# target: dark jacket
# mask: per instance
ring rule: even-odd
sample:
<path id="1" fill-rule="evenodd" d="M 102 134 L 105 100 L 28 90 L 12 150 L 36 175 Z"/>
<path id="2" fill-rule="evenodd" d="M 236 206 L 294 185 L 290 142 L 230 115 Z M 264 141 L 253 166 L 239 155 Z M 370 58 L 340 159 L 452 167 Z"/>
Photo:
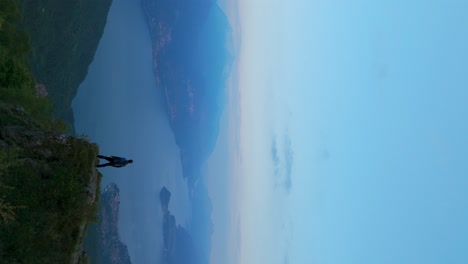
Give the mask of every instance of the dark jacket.
<path id="1" fill-rule="evenodd" d="M 112 156 L 110 156 L 114 159 L 113 160 L 112 166 L 117 167 L 123 167 L 127 165 L 128 164 L 128 160 L 122 157 Z"/>

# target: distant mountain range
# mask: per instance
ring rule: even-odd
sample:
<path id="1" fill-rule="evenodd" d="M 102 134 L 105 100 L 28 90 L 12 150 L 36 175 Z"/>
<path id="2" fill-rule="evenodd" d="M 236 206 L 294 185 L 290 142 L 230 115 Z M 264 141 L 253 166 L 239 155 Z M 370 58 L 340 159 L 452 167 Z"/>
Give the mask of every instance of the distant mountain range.
<path id="1" fill-rule="evenodd" d="M 200 176 L 198 172 L 200 165 L 207 159 L 214 149 L 218 135 L 220 117 L 224 107 L 226 99 L 225 83 L 229 73 L 233 58 L 226 47 L 226 42 L 231 31 L 227 17 L 213 0 L 185 0 L 181 1 L 159 0 L 142 0 L 143 8 L 149 28 L 152 40 L 153 54 L 153 68 L 158 88 L 165 94 L 166 99 L 167 111 L 176 140 L 181 152 L 184 171 L 184 175 L 188 180 L 191 189 Z"/>
<path id="2" fill-rule="evenodd" d="M 176 219 L 174 215 L 172 215 L 169 209 L 169 203 L 171 195 L 170 191 L 163 187 L 160 192 L 160 200 L 163 213 L 163 237 L 162 262 L 164 264 L 197 264 L 208 263 L 208 259 L 203 259 L 203 255 L 196 251 L 195 242 L 189 232 L 184 228 L 176 224 Z"/>
<path id="3" fill-rule="evenodd" d="M 166 100 L 167 112 L 175 138 L 180 150 L 184 177 L 187 181 L 188 190 L 192 205 L 192 216 L 188 227 L 184 228 L 175 226 L 175 218 L 169 213 L 165 214 L 165 240 L 172 241 L 168 236 L 189 237 L 195 241 L 192 248 L 189 241 L 186 248 L 176 248 L 188 252 L 173 255 L 187 256 L 192 254 L 190 250 L 195 250 L 198 262 L 194 262 L 195 258 L 166 263 L 209 263 L 213 225 L 211 218 L 212 204 L 201 173 L 201 167 L 213 151 L 218 138 L 220 118 L 227 100 L 226 84 L 233 60 L 233 55 L 228 52 L 228 46 L 232 31 L 228 22 L 228 18 L 214 0 L 142 0 L 143 9 L 152 39 L 153 59 L 153 66 L 157 87 L 165 96 Z"/>

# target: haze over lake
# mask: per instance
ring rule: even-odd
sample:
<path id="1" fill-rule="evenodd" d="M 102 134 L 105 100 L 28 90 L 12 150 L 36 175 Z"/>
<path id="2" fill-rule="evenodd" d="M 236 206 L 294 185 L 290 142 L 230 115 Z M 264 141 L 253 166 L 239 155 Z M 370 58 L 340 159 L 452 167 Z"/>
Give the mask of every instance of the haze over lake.
<path id="1" fill-rule="evenodd" d="M 468 144 L 466 72 L 468 65 L 466 15 L 468 7 L 462 0 L 411 2 L 362 0 L 357 3 L 339 0 L 317 1 L 297 0 L 292 2 L 257 0 L 222 1 L 223 12 L 210 0 L 142 0 L 150 30 L 145 24 L 139 1 L 116 0 L 111 9 L 107 26 L 94 61 L 75 101 L 76 128 L 101 146 L 101 154 L 122 156 L 135 159 L 136 163 L 122 169 L 104 168 L 104 183 L 115 181 L 121 189 L 121 209 L 120 230 L 134 264 L 157 262 L 157 253 L 161 248 L 161 214 L 157 194 L 164 184 L 172 193 L 170 209 L 181 228 L 169 224 L 167 263 L 243 263 L 321 263 L 467 263 L 467 253 L 462 246 L 468 244 L 466 191 L 468 187 L 466 153 Z"/>
<path id="2" fill-rule="evenodd" d="M 90 140 L 99 144 L 101 154 L 121 156 L 134 159 L 135 163 L 123 168 L 104 168 L 100 170 L 103 175 L 102 189 L 110 182 L 115 182 L 120 189 L 120 208 L 119 229 L 122 241 L 127 245 L 133 263 L 148 263 L 157 261 L 157 254 L 163 245 L 161 233 L 162 217 L 159 200 L 159 191 L 163 185 L 168 187 L 173 194 L 171 201 L 171 211 L 177 218 L 178 223 L 183 224 L 188 221 L 190 211 L 186 184 L 183 180 L 179 152 L 167 118 L 162 92 L 156 88 L 151 62 L 152 57 L 150 37 L 142 12 L 139 1 L 123 0 L 114 0 L 108 16 L 108 21 L 93 62 L 90 66 L 87 78 L 81 85 L 73 102 L 76 130 L 78 134 L 84 133 L 89 136 Z"/>

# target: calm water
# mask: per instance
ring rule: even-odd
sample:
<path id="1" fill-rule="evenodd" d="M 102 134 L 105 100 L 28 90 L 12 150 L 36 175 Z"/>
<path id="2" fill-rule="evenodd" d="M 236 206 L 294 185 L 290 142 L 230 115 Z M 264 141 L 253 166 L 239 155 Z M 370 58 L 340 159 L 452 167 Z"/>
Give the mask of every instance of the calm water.
<path id="1" fill-rule="evenodd" d="M 166 117 L 165 104 L 161 91 L 156 87 L 151 64 L 152 59 L 150 38 L 140 5 L 140 1 L 128 0 L 115 0 L 111 7 L 106 27 L 85 81 L 81 85 L 78 93 L 73 102 L 77 132 L 86 134 L 93 141 L 99 144 L 101 153 L 105 155 L 116 155 L 134 159 L 135 163 L 123 168 L 104 168 L 100 170 L 104 176 L 102 186 L 110 182 L 116 182 L 120 189 L 120 210 L 119 229 L 122 241 L 126 243 L 133 263 L 154 263 L 158 258 L 157 253 L 162 246 L 161 213 L 159 199 L 159 190 L 164 184 L 172 193 L 170 208 L 179 223 L 183 225 L 188 221 L 190 208 L 187 193 L 186 184 L 183 180 L 178 148 Z"/>

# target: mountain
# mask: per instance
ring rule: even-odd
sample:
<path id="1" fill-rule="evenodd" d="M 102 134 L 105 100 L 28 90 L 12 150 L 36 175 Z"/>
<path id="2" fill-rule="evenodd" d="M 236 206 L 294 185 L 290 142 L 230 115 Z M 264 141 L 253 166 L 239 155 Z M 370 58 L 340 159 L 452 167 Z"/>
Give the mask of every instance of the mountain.
<path id="1" fill-rule="evenodd" d="M 131 263 L 126 245 L 121 242 L 117 228 L 120 198 L 119 190 L 115 184 L 108 185 L 102 194 L 101 209 L 97 217 L 100 186 L 102 175 L 95 169 L 99 147 L 82 137 L 73 137 L 73 115 L 70 105 L 80 83 L 84 80 L 103 32 L 112 0 L 48 0 L 34 1 L 2 0 L 0 6 L 0 255 L 0 263 L 89 263 L 89 258 L 94 263 Z M 87 231 L 87 242 L 96 244 L 85 251 L 83 243 Z M 88 225 L 99 218 L 99 225 Z M 61 118 L 65 120 L 69 129 L 65 135 L 66 128 Z M 55 117 L 50 114 L 52 109 L 55 113 Z"/>
<path id="2" fill-rule="evenodd" d="M 225 85 L 233 59 L 227 48 L 227 41 L 232 31 L 226 16 L 215 2 L 210 0 L 184 0 L 180 1 L 162 0 L 141 0 L 151 36 L 153 51 L 153 67 L 157 85 L 165 95 L 166 99 L 167 113 L 178 145 L 180 149 L 184 175 L 188 179 L 189 189 L 192 190 L 196 182 L 200 177 L 199 171 L 202 163 L 206 160 L 213 151 L 218 135 L 220 117 L 226 101 L 226 90 Z"/>
<path id="3" fill-rule="evenodd" d="M 193 239 L 188 231 L 180 225 L 177 225 L 175 217 L 168 208 L 171 194 L 164 186 L 160 193 L 160 198 L 163 215 L 163 242 L 164 244 L 162 252 L 162 264 L 204 264 L 209 263 L 207 259 L 199 252 L 198 252 Z"/>
<path id="4" fill-rule="evenodd" d="M 164 215 L 167 211 L 168 213 L 168 208 L 171 195 L 171 192 L 165 187 L 163 187 L 160 192 L 160 199 L 162 208 Z"/>
<path id="5" fill-rule="evenodd" d="M 127 247 L 124 243 L 121 242 L 118 230 L 119 209 L 120 201 L 120 195 L 118 186 L 114 183 L 110 183 L 105 187 L 100 199 L 100 207 L 99 224 L 90 226 L 85 247 L 89 253 L 91 259 L 93 263 L 112 264 L 130 264 L 131 262 Z M 90 243 L 97 243 L 89 247 Z"/>
<path id="6" fill-rule="evenodd" d="M 166 263 L 209 263 L 213 225 L 211 217 L 212 205 L 201 171 L 202 165 L 213 152 L 218 136 L 221 115 L 227 100 L 226 83 L 234 57 L 228 49 L 232 33 L 227 17 L 214 0 L 142 0 L 143 9 L 151 36 L 153 53 L 153 68 L 157 86 L 165 96 L 168 116 L 180 152 L 183 171 L 183 176 L 187 181 L 189 195 L 192 205 L 192 217 L 186 228 L 176 225 L 175 218 L 170 212 L 164 214 L 164 233 Z M 179 246 L 173 247 L 173 243 Z"/>
<path id="7" fill-rule="evenodd" d="M 28 64 L 29 37 L 21 25 L 20 0 L 2 0 L 0 6 L 0 263 L 87 263 L 88 258 L 82 246 L 86 228 L 90 222 L 96 221 L 97 203 L 102 175 L 95 168 L 99 147 L 84 138 L 78 138 L 64 134 L 65 126 L 51 115 L 50 99 L 46 97 L 43 89 L 38 89 Z"/>
<path id="8" fill-rule="evenodd" d="M 20 9 L 23 17 L 22 26 L 29 35 L 31 50 L 29 54 L 29 63 L 36 81 L 46 87 L 48 94 L 53 101 L 53 105 L 56 117 L 62 119 L 67 123 L 70 133 L 74 133 L 74 118 L 71 104 L 79 86 L 84 80 L 88 72 L 88 68 L 91 63 L 103 33 L 112 0 L 54 0 L 26 1 L 22 0 Z"/>

